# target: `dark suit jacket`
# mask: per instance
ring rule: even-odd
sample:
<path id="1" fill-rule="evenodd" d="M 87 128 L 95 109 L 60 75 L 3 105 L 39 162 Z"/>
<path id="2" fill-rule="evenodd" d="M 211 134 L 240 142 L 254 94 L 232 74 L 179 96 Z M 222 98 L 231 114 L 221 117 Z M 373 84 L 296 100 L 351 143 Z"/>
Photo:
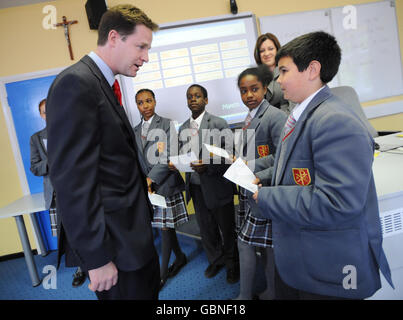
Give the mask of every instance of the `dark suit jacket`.
<path id="1" fill-rule="evenodd" d="M 181 192 L 185 190 L 185 184 L 179 172 L 170 170 L 168 167 L 169 156 L 171 155 L 171 145 L 177 145 L 177 135 L 173 122 L 171 125 L 171 120 L 155 114 L 150 125 L 148 132 L 148 139 L 143 147 L 141 135 L 142 123 L 140 122 L 134 129 L 139 157 L 139 161 L 143 170 L 143 173 L 153 181 L 153 189 L 155 189 L 156 193 L 166 197 L 172 196 L 177 193 Z"/>
<path id="2" fill-rule="evenodd" d="M 54 190 L 49 176 L 47 151 L 44 144 L 44 139 L 47 139 L 47 132 L 45 127 L 43 130 L 37 132 L 31 136 L 30 141 L 30 171 L 36 176 L 43 176 L 43 184 L 45 204 L 46 209 L 49 209 L 51 205 Z"/>
<path id="3" fill-rule="evenodd" d="M 235 185 L 224 177 L 223 175 L 230 165 L 223 163 L 219 164 L 209 164 L 206 171 L 200 175 L 201 188 L 203 196 L 206 201 L 206 206 L 211 210 L 216 209 L 233 201 L 233 196 L 236 191 Z M 213 115 L 206 112 L 203 117 L 199 130 L 199 154 L 195 154 L 201 159 L 203 154 L 205 155 L 209 155 L 209 153 L 201 150 L 205 149 L 204 143 L 213 145 L 214 144 L 218 147 L 224 147 L 225 134 L 223 130 L 227 129 L 228 132 L 227 137 L 232 136 L 227 123 L 224 119 Z M 183 123 L 179 130 L 179 140 L 180 150 L 185 144 L 185 142 L 181 140 L 181 132 L 186 129 L 190 129 L 190 119 L 189 119 Z M 186 173 L 186 201 L 190 201 L 190 173 Z M 233 152 L 232 147 L 234 141 L 229 139 L 226 144 L 227 150 L 231 155 Z M 221 137 L 213 134 L 213 129 L 217 129 L 216 133 L 222 133 Z"/>
<path id="4" fill-rule="evenodd" d="M 156 256 L 151 227 L 152 208 L 148 199 L 145 178 L 141 171 L 137 156 L 134 134 L 123 108 L 119 104 L 111 88 L 99 69 L 90 57 L 86 56 L 57 76 L 50 89 L 47 100 L 48 158 L 51 179 L 55 187 L 60 226 L 59 245 L 60 255 L 66 250 L 66 265 L 79 265 L 86 270 L 101 267 L 112 260 L 121 271 L 132 271 L 141 268 Z"/>
<path id="5" fill-rule="evenodd" d="M 350 298 L 365 298 L 370 296 L 381 287 L 379 268 L 392 286 L 390 270 L 382 246 L 382 236 L 377 198 L 372 170 L 374 147 L 374 141 L 362 122 L 350 107 L 332 94 L 329 88 L 325 87 L 313 99 L 301 115 L 292 134 L 287 139 L 283 165 L 279 164 L 279 157 L 282 147 L 281 143 L 276 153 L 272 183 L 273 187 L 263 187 L 258 192 L 258 205 L 266 218 L 272 219 L 275 262 L 281 277 L 287 284 L 297 289 L 317 294 Z M 356 274 L 355 289 L 345 285 L 350 276 Z M 279 181 L 275 182 L 277 169 L 279 172 Z"/>

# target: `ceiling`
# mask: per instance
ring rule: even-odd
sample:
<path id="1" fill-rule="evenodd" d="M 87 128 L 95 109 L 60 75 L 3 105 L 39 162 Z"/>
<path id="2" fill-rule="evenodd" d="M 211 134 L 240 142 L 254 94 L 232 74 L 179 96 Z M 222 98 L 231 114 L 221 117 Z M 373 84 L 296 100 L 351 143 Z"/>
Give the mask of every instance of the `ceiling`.
<path id="1" fill-rule="evenodd" d="M 28 5 L 35 4 L 43 2 L 51 2 L 52 0 L 0 0 L 0 9 L 8 8 L 13 7 Z M 53 0 L 54 1 L 56 0 Z"/>

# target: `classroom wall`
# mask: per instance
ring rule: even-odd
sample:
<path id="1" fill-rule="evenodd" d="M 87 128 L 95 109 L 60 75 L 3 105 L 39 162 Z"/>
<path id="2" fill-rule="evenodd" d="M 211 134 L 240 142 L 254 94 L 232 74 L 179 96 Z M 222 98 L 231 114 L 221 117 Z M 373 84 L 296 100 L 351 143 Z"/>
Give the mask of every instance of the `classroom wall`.
<path id="1" fill-rule="evenodd" d="M 85 10 L 85 0 L 58 0 L 33 5 L 4 9 L 0 10 L 0 42 L 2 46 L 0 53 L 0 78 L 15 75 L 68 66 L 95 48 L 97 31 L 90 30 Z M 120 3 L 132 3 L 143 9 L 156 23 L 165 23 L 221 15 L 230 14 L 229 0 L 171 0 L 167 1 L 155 0 L 107 0 L 108 5 L 113 6 Z M 369 0 L 314 0 L 296 1 L 286 0 L 274 2 L 265 0 L 237 0 L 238 12 L 253 12 L 257 17 L 280 14 L 373 2 Z M 0 110 L 0 146 L 1 150 L 0 165 L 0 207 L 17 199 L 23 195 L 10 142 L 3 111 Z M 42 27 L 42 21 L 45 16 L 42 10 L 47 5 L 54 5 L 57 10 L 57 22 L 61 22 L 63 14 L 70 20 L 78 20 L 78 24 L 71 26 L 70 32 L 75 61 L 70 60 L 62 27 L 55 30 L 47 30 Z M 13 218 L 0 220 L 0 256 L 23 251 L 18 236 L 17 229 Z M 370 120 L 377 130 L 403 130 L 403 114 Z M 403 0 L 396 0 L 396 8 L 398 19 L 401 52 L 403 52 Z M 402 96 L 364 103 L 364 107 L 380 103 L 396 101 L 403 101 Z M 35 248 L 30 228 L 29 222 L 25 220 L 28 225 L 31 244 Z"/>

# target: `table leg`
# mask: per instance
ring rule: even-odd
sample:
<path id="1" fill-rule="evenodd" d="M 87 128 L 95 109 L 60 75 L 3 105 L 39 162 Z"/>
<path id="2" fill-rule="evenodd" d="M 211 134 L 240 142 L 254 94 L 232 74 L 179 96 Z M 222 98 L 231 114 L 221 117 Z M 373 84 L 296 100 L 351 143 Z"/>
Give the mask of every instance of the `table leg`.
<path id="1" fill-rule="evenodd" d="M 32 284 L 35 287 L 39 285 L 40 285 L 41 281 L 38 275 L 36 266 L 33 257 L 25 225 L 22 214 L 21 216 L 15 216 L 17 226 L 20 238 L 23 248 L 25 258 Z"/>
<path id="2" fill-rule="evenodd" d="M 38 223 L 37 218 L 35 213 L 31 213 L 30 215 L 31 217 L 31 221 L 35 232 L 38 240 L 38 246 L 40 247 L 40 251 L 42 256 L 45 257 L 48 253 L 45 246 L 40 228 Z"/>

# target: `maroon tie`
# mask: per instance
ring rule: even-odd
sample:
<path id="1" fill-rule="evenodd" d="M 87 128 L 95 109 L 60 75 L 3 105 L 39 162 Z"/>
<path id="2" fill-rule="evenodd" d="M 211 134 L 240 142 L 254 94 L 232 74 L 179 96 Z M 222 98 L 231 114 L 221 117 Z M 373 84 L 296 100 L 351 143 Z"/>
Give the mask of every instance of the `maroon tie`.
<path id="1" fill-rule="evenodd" d="M 118 100 L 120 105 L 122 105 L 122 96 L 118 80 L 114 80 L 116 81 L 114 82 L 112 88 L 114 92 L 114 93 Z"/>

